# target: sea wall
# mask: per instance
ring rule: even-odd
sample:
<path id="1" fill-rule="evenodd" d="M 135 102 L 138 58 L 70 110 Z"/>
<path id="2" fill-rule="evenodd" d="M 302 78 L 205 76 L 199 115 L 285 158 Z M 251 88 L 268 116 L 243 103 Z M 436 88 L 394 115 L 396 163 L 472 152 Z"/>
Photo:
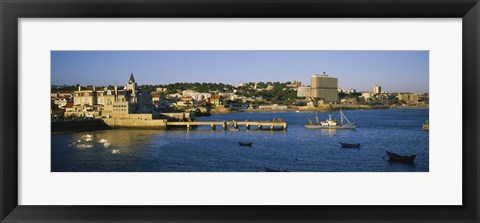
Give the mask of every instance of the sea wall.
<path id="1" fill-rule="evenodd" d="M 184 121 L 193 120 L 191 119 L 195 117 L 195 115 L 194 113 L 186 112 L 173 112 L 169 113 L 161 113 L 159 114 L 163 117 L 162 118 L 174 121 L 178 121 L 179 120 Z"/>
<path id="2" fill-rule="evenodd" d="M 124 119 L 110 118 L 103 119 L 103 120 L 109 127 L 114 128 L 125 128 L 146 129 L 150 129 L 165 130 L 166 126 L 167 120 L 163 119 L 139 119 L 141 118 L 135 119 Z"/>
<path id="3" fill-rule="evenodd" d="M 154 114 L 115 114 L 111 116 L 114 119 L 129 119 L 146 120 L 151 120 L 159 117 L 154 117 Z"/>
<path id="4" fill-rule="evenodd" d="M 217 114 L 228 113 L 232 112 L 232 109 L 230 108 L 226 108 L 222 106 L 218 106 L 216 107 L 211 109 L 210 112 L 213 114 Z"/>
<path id="5" fill-rule="evenodd" d="M 92 120 L 75 120 L 57 121 L 51 122 L 51 133 L 54 134 L 68 133 L 77 132 L 89 131 L 102 130 L 111 129 L 109 125 L 106 124 L 103 120 L 99 119 L 94 119 Z"/>
<path id="6" fill-rule="evenodd" d="M 64 117 L 82 117 L 86 117 L 87 115 L 98 118 L 101 116 L 100 112 L 88 111 L 90 112 L 75 112 L 65 111 L 64 113 Z"/>

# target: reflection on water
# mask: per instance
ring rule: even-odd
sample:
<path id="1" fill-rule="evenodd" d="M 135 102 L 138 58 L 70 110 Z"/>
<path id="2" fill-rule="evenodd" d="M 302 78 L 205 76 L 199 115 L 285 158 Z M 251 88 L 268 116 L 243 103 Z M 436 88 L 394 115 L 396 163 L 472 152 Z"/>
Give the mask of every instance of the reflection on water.
<path id="1" fill-rule="evenodd" d="M 85 172 L 89 171 L 102 172 L 116 171 L 125 172 L 224 172 L 248 172 L 265 171 L 265 167 L 296 172 L 320 172 L 331 171 L 354 172 L 411 171 L 428 171 L 429 155 L 428 144 L 428 133 L 422 130 L 422 124 L 428 117 L 428 109 L 412 109 L 408 110 L 345 111 L 346 115 L 359 122 L 357 130 L 325 130 L 305 129 L 303 125 L 307 122 L 306 116 L 310 113 L 236 113 L 198 118 L 202 120 L 268 120 L 274 118 L 283 118 L 289 123 L 288 131 L 249 130 L 242 128 L 237 132 L 218 130 L 212 130 L 208 127 L 200 127 L 192 131 L 178 130 L 167 131 L 151 130 L 108 130 L 52 136 L 52 172 L 75 171 Z M 414 165 L 391 163 L 386 160 L 385 149 L 402 154 L 418 154 Z M 362 143 L 361 149 L 341 149 L 338 141 L 350 143 Z M 254 142 L 252 147 L 238 146 L 240 142 Z M 326 118 L 328 114 L 319 112 L 319 118 Z"/>
<path id="2" fill-rule="evenodd" d="M 314 131 L 318 131 L 315 133 L 323 134 L 329 138 L 334 138 L 336 135 L 337 129 L 309 129 L 307 130 Z M 346 131 L 344 130 L 337 130 L 340 131 Z M 349 131 L 355 131 L 353 130 L 346 130 Z"/>

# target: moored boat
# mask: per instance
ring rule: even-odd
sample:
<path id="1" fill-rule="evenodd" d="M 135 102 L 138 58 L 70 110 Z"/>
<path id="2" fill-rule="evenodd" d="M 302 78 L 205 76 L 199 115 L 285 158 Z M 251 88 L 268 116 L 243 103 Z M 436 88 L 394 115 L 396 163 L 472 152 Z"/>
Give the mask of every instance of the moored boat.
<path id="1" fill-rule="evenodd" d="M 266 172 L 289 172 L 286 170 L 278 170 L 265 167 L 264 167 Z"/>
<path id="2" fill-rule="evenodd" d="M 392 152 L 386 151 L 387 154 L 389 158 L 389 161 L 393 162 L 408 163 L 413 164 L 416 157 L 416 155 L 403 156 Z"/>
<path id="3" fill-rule="evenodd" d="M 360 148 L 361 146 L 361 144 L 359 143 L 354 144 L 346 143 L 338 142 L 341 144 L 342 148 Z"/>
<path id="4" fill-rule="evenodd" d="M 252 146 L 253 142 L 239 142 L 239 145 L 242 146 Z"/>
<path id="5" fill-rule="evenodd" d="M 350 122 L 347 117 L 343 114 L 342 110 L 340 108 L 340 114 L 341 120 L 339 124 L 334 118 L 333 120 L 332 115 L 329 115 L 329 117 L 327 120 L 319 122 L 317 114 L 316 115 L 316 123 L 312 123 L 312 121 L 308 117 L 309 123 L 310 124 L 305 124 L 305 128 L 310 129 L 356 129 L 356 122 Z M 343 121 L 345 120 L 346 122 Z"/>
<path id="6" fill-rule="evenodd" d="M 422 125 L 423 130 L 424 130 L 428 131 L 429 129 L 429 122 L 427 119 L 424 124 L 423 122 L 423 127 Z"/>

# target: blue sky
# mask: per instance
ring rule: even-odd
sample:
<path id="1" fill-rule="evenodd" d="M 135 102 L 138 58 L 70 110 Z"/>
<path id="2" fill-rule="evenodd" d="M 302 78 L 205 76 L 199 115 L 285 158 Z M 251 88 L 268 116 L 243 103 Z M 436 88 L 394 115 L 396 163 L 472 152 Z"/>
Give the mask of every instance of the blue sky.
<path id="1" fill-rule="evenodd" d="M 178 82 L 204 82 L 237 84 L 247 82 L 277 82 L 283 82 L 297 80 L 301 81 L 303 85 L 310 85 L 310 75 L 325 72 L 330 75 L 338 78 L 340 88 L 346 89 L 353 88 L 359 91 L 370 90 L 372 85 L 380 85 L 384 91 L 395 92 L 429 92 L 429 51 L 423 51 L 255 51 L 236 51 L 51 51 L 51 84 L 56 85 L 124 85 L 128 80 L 131 71 L 133 72 L 136 80 L 139 84 L 166 84 Z"/>

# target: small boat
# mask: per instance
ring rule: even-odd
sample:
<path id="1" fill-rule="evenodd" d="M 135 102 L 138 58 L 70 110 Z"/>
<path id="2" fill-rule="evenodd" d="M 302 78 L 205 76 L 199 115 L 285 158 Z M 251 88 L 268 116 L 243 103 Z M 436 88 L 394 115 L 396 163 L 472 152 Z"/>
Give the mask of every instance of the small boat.
<path id="1" fill-rule="evenodd" d="M 329 117 L 327 120 L 319 122 L 317 113 L 316 116 L 316 123 L 312 123 L 312 121 L 308 117 L 309 123 L 310 124 L 305 124 L 305 128 L 310 129 L 356 129 L 356 122 L 350 122 L 347 117 L 343 114 L 342 110 L 340 108 L 340 113 L 341 121 L 339 124 L 334 118 L 333 120 L 332 115 L 329 115 Z M 345 124 L 344 120 L 346 120 Z"/>
<path id="2" fill-rule="evenodd" d="M 266 172 L 289 172 L 286 170 L 278 170 L 265 167 L 264 167 Z"/>
<path id="3" fill-rule="evenodd" d="M 426 120 L 422 127 L 424 131 L 425 130 L 428 131 L 429 129 L 429 122 L 430 121 Z"/>
<path id="4" fill-rule="evenodd" d="M 239 145 L 242 146 L 252 146 L 253 142 L 239 142 Z"/>
<path id="5" fill-rule="evenodd" d="M 392 152 L 386 151 L 387 154 L 389 158 L 389 161 L 393 162 L 408 163 L 413 164 L 416 157 L 416 155 L 403 156 Z"/>
<path id="6" fill-rule="evenodd" d="M 361 147 L 360 143 L 353 144 L 347 143 L 338 142 L 341 144 L 342 148 L 359 148 Z"/>
<path id="7" fill-rule="evenodd" d="M 239 131 L 239 129 L 231 128 L 229 128 L 230 131 L 235 132 Z"/>

